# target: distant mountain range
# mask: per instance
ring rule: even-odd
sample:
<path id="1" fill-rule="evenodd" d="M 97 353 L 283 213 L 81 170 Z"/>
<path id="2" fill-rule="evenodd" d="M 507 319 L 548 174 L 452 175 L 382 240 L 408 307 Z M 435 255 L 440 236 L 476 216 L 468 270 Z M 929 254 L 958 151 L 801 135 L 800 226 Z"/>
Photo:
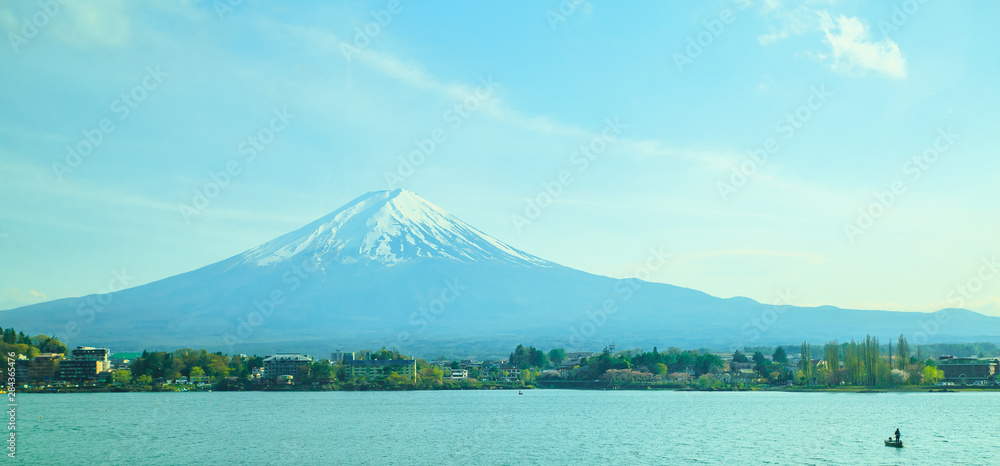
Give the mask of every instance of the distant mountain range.
<path id="1" fill-rule="evenodd" d="M 698 291 L 665 284 L 608 278 L 571 269 L 522 252 L 480 231 L 409 191 L 371 191 L 315 222 L 228 259 L 186 273 L 109 294 L 56 300 L 0 312 L 0 325 L 32 333 L 53 334 L 75 345 L 107 345 L 115 351 L 188 347 L 235 352 L 299 351 L 321 356 L 330 351 L 385 346 L 420 355 L 503 354 L 519 343 L 597 351 L 612 340 L 620 347 L 676 346 L 727 349 L 735 347 L 862 338 L 867 332 L 886 339 L 904 333 L 914 342 L 1000 341 L 1000 319 L 957 308 L 925 313 L 764 305 L 747 298 L 720 299 Z M 650 261 L 660 261 L 657 251 L 651 251 Z"/>

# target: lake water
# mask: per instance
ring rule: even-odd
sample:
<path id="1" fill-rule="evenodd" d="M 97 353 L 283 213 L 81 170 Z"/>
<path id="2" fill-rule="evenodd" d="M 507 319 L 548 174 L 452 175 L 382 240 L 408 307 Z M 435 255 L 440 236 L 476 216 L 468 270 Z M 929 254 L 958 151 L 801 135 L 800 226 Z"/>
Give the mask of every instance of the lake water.
<path id="1" fill-rule="evenodd" d="M 17 463 L 37 465 L 100 464 L 736 464 L 1000 464 L 1000 393 L 923 393 L 841 394 L 825 393 L 530 390 L 519 396 L 516 391 L 119 393 L 99 394 L 19 394 Z M 899 426 L 906 448 L 886 448 L 881 441 Z"/>

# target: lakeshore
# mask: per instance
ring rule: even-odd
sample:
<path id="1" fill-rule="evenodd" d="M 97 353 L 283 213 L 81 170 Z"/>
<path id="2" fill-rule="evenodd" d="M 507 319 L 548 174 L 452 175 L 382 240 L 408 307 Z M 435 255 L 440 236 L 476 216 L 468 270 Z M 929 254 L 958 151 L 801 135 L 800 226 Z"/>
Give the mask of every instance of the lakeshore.
<path id="1" fill-rule="evenodd" d="M 191 388 L 181 385 L 170 385 L 147 387 L 85 386 L 33 387 L 21 389 L 20 393 L 41 394 L 126 393 L 184 393 L 237 391 L 246 392 L 346 392 L 435 391 L 472 391 L 493 390 L 504 391 L 545 390 L 586 390 L 599 391 L 616 390 L 639 391 L 653 390 L 658 391 L 703 392 L 745 392 L 749 391 L 764 392 L 799 393 L 842 393 L 865 394 L 896 393 L 995 393 L 1000 392 L 1000 386 L 974 387 L 909 386 L 905 387 L 869 387 L 847 386 L 834 387 L 816 386 L 783 386 L 779 387 L 759 386 L 744 388 L 727 387 L 723 388 L 701 388 L 685 386 L 657 384 L 637 385 L 612 385 L 582 381 L 561 384 L 543 383 L 529 384 L 483 384 L 476 386 L 443 385 L 435 388 L 425 388 L 403 387 L 392 389 L 377 387 L 354 387 L 342 388 L 303 386 L 262 386 L 256 389 L 246 390 L 219 390 L 210 386 L 199 388 Z"/>
<path id="2" fill-rule="evenodd" d="M 948 351 L 979 352 L 979 357 L 940 355 L 940 348 L 917 345 L 912 351 L 906 338 L 900 334 L 894 351 L 891 342 L 885 348 L 871 335 L 859 342 L 828 342 L 821 347 L 804 342 L 797 346 L 756 347 L 724 353 L 707 350 L 617 349 L 613 343 L 599 352 L 571 351 L 554 347 L 547 351 L 519 344 L 509 355 L 490 358 L 415 358 L 393 349 L 337 351 L 322 359 L 295 353 L 279 353 L 265 356 L 238 354 L 230 355 L 186 348 L 171 352 L 113 353 L 107 348 L 80 346 L 70 350 L 55 338 L 43 335 L 31 337 L 10 328 L 3 330 L 0 347 L 9 357 L 4 376 L 11 391 L 30 393 L 212 391 L 377 391 L 544 389 L 723 391 L 759 390 L 780 391 L 831 391 L 866 393 L 876 391 L 948 391 L 952 389 L 992 390 L 1000 388 L 1000 356 L 1000 349 L 990 344 L 946 345 Z"/>

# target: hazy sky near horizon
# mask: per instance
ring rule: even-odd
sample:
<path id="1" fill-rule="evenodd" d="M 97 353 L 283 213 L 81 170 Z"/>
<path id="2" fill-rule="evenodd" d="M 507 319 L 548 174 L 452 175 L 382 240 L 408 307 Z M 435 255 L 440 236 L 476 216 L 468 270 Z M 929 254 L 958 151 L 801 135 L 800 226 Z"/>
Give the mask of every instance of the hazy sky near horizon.
<path id="1" fill-rule="evenodd" d="M 673 255 L 650 279 L 700 290 L 720 297 L 745 296 L 767 303 L 926 311 L 958 306 L 1000 316 L 1000 278 L 997 273 L 1000 122 L 997 111 L 1000 62 L 997 2 L 892 1 L 522 2 L 495 4 L 422 2 L 98 1 L 48 2 L 3 2 L 0 10 L 0 181 L 0 309 L 147 283 L 222 260 L 300 227 L 369 191 L 404 187 L 516 248 L 570 267 L 613 277 L 633 277 L 653 248 Z"/>

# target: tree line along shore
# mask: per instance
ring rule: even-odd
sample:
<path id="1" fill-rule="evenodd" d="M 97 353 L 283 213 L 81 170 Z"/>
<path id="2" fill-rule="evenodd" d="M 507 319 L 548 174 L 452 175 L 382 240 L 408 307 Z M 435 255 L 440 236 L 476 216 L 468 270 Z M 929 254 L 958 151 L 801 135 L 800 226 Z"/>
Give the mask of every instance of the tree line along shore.
<path id="1" fill-rule="evenodd" d="M 886 346 L 870 335 L 859 341 L 746 348 L 729 353 L 671 348 L 617 350 L 612 343 L 599 352 L 568 352 L 561 347 L 544 351 L 532 346 L 518 345 L 508 356 L 489 359 L 415 358 L 387 348 L 332 353 L 330 358 L 316 359 L 302 354 L 234 355 L 190 349 L 111 354 L 105 348 L 81 347 L 70 351 L 56 338 L 42 335 L 31 337 L 9 328 L 0 330 L 0 350 L 17 361 L 14 377 L 22 392 L 117 392 L 214 390 L 227 391 L 506 389 L 541 388 L 622 389 L 845 391 L 850 392 L 892 390 L 902 391 L 955 388 L 992 389 L 1000 385 L 1000 349 L 991 343 L 925 345 L 912 347 L 903 335 Z"/>

